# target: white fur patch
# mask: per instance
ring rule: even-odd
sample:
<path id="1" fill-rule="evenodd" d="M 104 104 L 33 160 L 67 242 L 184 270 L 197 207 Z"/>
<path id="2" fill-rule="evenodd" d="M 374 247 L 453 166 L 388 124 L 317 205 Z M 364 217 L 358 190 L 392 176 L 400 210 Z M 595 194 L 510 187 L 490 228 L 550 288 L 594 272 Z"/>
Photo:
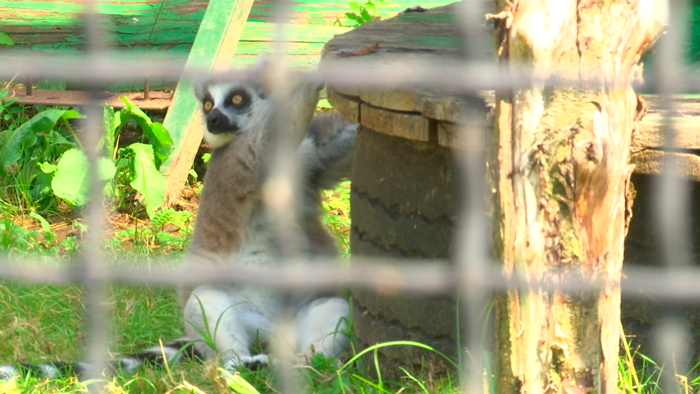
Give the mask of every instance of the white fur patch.
<path id="1" fill-rule="evenodd" d="M 43 376 L 53 379 L 59 377 L 60 375 L 59 371 L 53 365 L 49 364 L 40 364 L 36 366 L 41 370 Z"/>
<path id="2" fill-rule="evenodd" d="M 19 374 L 16 368 L 12 366 L 1 366 L 0 369 L 0 380 L 4 381 L 9 380 L 19 375 Z"/>
<path id="3" fill-rule="evenodd" d="M 125 357 L 120 360 L 122 371 L 122 372 L 131 373 L 135 372 L 139 367 L 141 365 L 141 361 L 137 359 L 130 357 Z"/>
<path id="4" fill-rule="evenodd" d="M 227 83 L 219 83 L 207 86 L 207 91 L 211 97 L 214 101 L 214 108 L 224 106 L 224 102 L 231 91 L 237 88 L 242 88 L 241 84 Z"/>
<path id="5" fill-rule="evenodd" d="M 257 354 L 259 355 L 238 357 L 231 358 L 224 360 L 223 364 L 223 368 L 228 371 L 232 373 L 236 371 L 236 368 L 242 365 L 248 365 L 257 363 L 266 365 L 269 364 L 269 359 L 268 355 L 262 354 Z"/>
<path id="6" fill-rule="evenodd" d="M 161 348 L 160 346 L 154 346 L 143 351 L 143 353 L 153 354 L 160 356 L 165 355 L 166 360 L 175 362 L 178 360 L 174 359 L 177 354 L 180 349 L 177 349 L 166 345 Z"/>
<path id="7" fill-rule="evenodd" d="M 231 141 L 234 137 L 234 133 L 224 133 L 214 134 L 208 131 L 209 130 L 205 127 L 204 135 L 204 139 L 207 143 L 209 145 L 214 149 L 218 148 L 222 146 Z"/>
<path id="8" fill-rule="evenodd" d="M 335 357 L 347 347 L 348 339 L 342 331 L 348 329 L 345 321 L 349 314 L 349 305 L 345 299 L 338 297 L 330 297 L 316 300 L 300 310 L 296 318 L 297 340 L 297 347 L 299 352 L 306 353 L 311 356 L 316 352 Z"/>

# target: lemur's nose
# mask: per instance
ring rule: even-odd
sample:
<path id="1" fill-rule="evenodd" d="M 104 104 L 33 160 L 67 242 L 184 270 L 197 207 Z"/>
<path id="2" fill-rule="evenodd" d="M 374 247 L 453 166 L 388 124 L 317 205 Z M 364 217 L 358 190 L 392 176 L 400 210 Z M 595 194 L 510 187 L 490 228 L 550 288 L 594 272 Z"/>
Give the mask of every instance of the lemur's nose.
<path id="1" fill-rule="evenodd" d="M 208 131 L 213 133 L 231 131 L 228 130 L 229 126 L 228 118 L 221 112 L 217 109 L 215 109 L 209 113 L 206 118 Z"/>

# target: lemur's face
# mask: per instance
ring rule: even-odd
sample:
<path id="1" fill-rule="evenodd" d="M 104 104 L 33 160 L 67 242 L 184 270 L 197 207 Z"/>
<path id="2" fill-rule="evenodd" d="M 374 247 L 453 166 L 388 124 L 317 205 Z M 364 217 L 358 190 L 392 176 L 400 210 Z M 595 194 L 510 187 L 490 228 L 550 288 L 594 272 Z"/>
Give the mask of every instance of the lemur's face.
<path id="1" fill-rule="evenodd" d="M 206 84 L 198 94 L 204 115 L 206 127 L 204 134 L 205 141 L 214 149 L 224 145 L 243 133 L 250 127 L 251 122 L 255 116 L 255 108 L 264 98 L 259 90 L 238 84 L 221 82 Z"/>

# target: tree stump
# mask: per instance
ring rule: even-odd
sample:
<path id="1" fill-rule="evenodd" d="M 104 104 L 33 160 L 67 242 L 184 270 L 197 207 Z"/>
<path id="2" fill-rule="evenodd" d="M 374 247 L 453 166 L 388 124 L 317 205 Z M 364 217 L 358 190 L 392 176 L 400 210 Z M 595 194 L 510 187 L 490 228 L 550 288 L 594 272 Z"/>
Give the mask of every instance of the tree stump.
<path id="1" fill-rule="evenodd" d="M 633 166 L 629 164 L 631 136 L 637 120 L 637 97 L 630 86 L 641 55 L 657 38 L 661 29 L 662 1 L 597 1 L 549 0 L 515 1 L 497 0 L 498 13 L 496 41 L 498 61 L 513 70 L 526 68 L 543 82 L 496 92 L 496 117 L 490 159 L 491 177 L 496 189 L 494 207 L 495 250 L 507 276 L 517 277 L 532 285 L 530 290 L 510 290 L 496 301 L 498 392 L 544 393 L 617 392 L 618 353 L 620 336 L 620 294 L 619 287 L 630 206 L 629 187 Z M 540 283 L 556 284 L 563 278 L 604 282 L 604 288 L 593 295 L 544 290 Z M 547 82 L 557 80 L 568 85 L 546 86 Z"/>

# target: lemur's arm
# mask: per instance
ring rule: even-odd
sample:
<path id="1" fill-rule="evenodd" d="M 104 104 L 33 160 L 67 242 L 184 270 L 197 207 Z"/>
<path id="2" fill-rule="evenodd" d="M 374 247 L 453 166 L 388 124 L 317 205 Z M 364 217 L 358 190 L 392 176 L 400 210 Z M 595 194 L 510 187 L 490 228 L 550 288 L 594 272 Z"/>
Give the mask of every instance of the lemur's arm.
<path id="1" fill-rule="evenodd" d="M 294 133 L 294 147 L 298 146 L 306 135 L 318 104 L 320 91 L 324 85 L 311 81 L 302 81 L 289 95 L 287 113 L 289 116 L 291 133 Z"/>

